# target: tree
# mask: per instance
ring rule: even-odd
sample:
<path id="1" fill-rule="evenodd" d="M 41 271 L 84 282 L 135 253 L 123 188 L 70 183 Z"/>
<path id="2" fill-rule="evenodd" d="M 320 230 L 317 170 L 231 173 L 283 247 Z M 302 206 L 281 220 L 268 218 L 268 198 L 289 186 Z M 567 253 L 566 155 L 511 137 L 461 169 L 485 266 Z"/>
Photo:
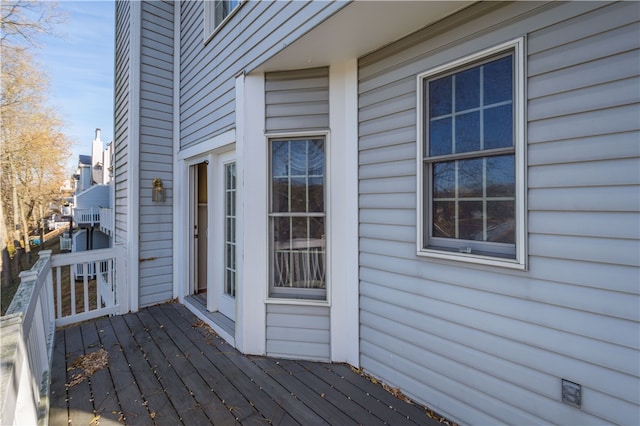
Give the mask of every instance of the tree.
<path id="1" fill-rule="evenodd" d="M 52 33 L 54 27 L 64 19 L 63 15 L 57 12 L 57 4 L 52 2 L 15 0 L 11 1 L 3 0 L 0 4 L 1 31 L 0 40 L 1 73 L 0 80 L 0 186 L 0 249 L 2 253 L 0 260 L 3 282 L 9 285 L 11 277 L 7 240 L 23 237 L 26 251 L 29 250 L 29 221 L 36 206 L 54 193 L 51 184 L 59 186 L 61 182 L 52 167 L 63 169 L 61 165 L 69 154 L 64 147 L 67 142 L 60 131 L 60 121 L 52 111 L 45 106 L 47 83 L 46 75 L 35 65 L 29 49 L 37 46 L 37 38 L 40 34 Z M 46 161 L 41 160 L 44 149 Z M 17 235 L 18 227 L 21 235 Z"/>

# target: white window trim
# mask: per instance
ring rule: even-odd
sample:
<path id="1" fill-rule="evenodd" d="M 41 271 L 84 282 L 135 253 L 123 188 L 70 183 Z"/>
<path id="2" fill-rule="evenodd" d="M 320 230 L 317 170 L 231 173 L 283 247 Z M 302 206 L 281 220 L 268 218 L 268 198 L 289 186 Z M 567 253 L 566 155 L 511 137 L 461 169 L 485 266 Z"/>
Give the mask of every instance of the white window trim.
<path id="1" fill-rule="evenodd" d="M 330 306 L 331 294 L 331 265 L 329 261 L 331 254 L 331 244 L 333 240 L 329 234 L 331 222 L 331 198 L 329 190 L 331 184 L 330 167 L 329 163 L 330 159 L 331 149 L 330 136 L 329 131 L 311 131 L 275 133 L 266 133 L 267 153 L 267 172 L 269 177 L 267 184 L 268 201 L 270 204 L 271 190 L 271 141 L 278 139 L 300 139 L 316 137 L 320 137 L 324 138 L 325 144 L 325 231 L 326 238 L 325 245 L 325 262 L 326 268 L 325 275 L 326 279 L 325 292 L 325 299 L 319 299 L 300 297 L 296 297 L 278 296 L 271 293 L 271 261 L 267 259 L 267 270 L 268 274 L 266 303 L 275 304 L 305 305 L 312 306 Z M 268 259 L 270 259 L 271 253 L 271 239 L 269 219 L 270 211 L 270 207 L 267 210 L 267 233 Z"/>
<path id="2" fill-rule="evenodd" d="M 518 38 L 433 68 L 417 76 L 417 174 L 417 215 L 416 219 L 417 227 L 417 255 L 433 258 L 525 270 L 527 266 L 526 235 L 526 132 L 525 109 L 526 102 L 525 83 L 525 48 L 524 37 Z M 460 253 L 424 248 L 426 242 L 424 230 L 425 201 L 424 184 L 424 125 L 423 121 L 424 105 L 424 79 L 434 75 L 490 56 L 508 49 L 514 49 L 514 68 L 515 72 L 514 91 L 514 105 L 515 165 L 516 219 L 515 259 L 508 259 L 470 253 Z"/>
<path id="3" fill-rule="evenodd" d="M 217 32 L 219 32 L 221 28 L 225 26 L 227 22 L 231 19 L 244 4 L 247 0 L 240 0 L 238 5 L 221 21 L 218 25 L 212 24 L 212 18 L 211 14 L 215 12 L 215 0 L 203 0 L 204 12 L 203 11 L 204 21 L 204 43 L 205 45 L 210 42 Z M 211 25 L 214 25 L 212 29 Z"/>

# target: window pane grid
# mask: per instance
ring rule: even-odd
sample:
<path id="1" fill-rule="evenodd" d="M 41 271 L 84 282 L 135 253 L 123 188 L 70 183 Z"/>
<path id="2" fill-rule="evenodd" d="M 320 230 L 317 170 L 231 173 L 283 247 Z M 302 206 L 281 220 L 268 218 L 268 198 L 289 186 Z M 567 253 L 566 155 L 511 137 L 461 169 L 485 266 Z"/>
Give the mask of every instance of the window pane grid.
<path id="1" fill-rule="evenodd" d="M 427 186 L 430 213 L 426 217 L 429 222 L 427 239 L 435 238 L 440 246 L 445 241 L 455 241 L 459 250 L 470 252 L 471 248 L 465 241 L 492 244 L 497 243 L 515 245 L 515 151 L 513 130 L 514 114 L 512 55 L 508 54 L 450 74 L 429 79 L 424 81 L 427 125 L 425 129 L 424 170 L 430 182 Z"/>
<path id="2" fill-rule="evenodd" d="M 225 294 L 236 297 L 237 277 L 236 240 L 236 163 L 230 163 L 225 165 L 225 231 L 224 254 L 225 258 L 224 283 Z"/>

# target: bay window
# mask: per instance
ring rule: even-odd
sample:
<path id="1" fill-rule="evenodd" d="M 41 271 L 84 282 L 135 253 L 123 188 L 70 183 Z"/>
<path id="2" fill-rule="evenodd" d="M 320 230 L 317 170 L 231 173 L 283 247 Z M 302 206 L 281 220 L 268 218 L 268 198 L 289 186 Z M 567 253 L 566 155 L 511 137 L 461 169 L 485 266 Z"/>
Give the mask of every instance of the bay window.
<path id="1" fill-rule="evenodd" d="M 270 211 L 269 215 L 270 229 L 270 295 L 276 297 L 322 299 L 326 298 L 325 227 L 326 216 L 325 209 L 325 138 L 301 138 L 271 139 L 270 144 L 271 156 L 270 173 Z"/>

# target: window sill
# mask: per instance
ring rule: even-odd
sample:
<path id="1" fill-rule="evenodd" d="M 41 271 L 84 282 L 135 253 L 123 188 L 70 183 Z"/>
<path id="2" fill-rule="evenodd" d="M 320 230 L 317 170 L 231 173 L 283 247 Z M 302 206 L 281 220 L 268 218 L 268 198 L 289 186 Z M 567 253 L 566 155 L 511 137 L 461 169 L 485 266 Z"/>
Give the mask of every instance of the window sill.
<path id="1" fill-rule="evenodd" d="M 499 267 L 518 270 L 527 270 L 526 262 L 515 259 L 509 259 L 476 254 L 449 252 L 439 250 L 427 249 L 417 250 L 417 255 L 421 257 L 441 259 L 446 260 L 474 264 Z"/>
<path id="2" fill-rule="evenodd" d="M 284 305 L 312 306 L 325 307 L 329 307 L 330 305 L 329 301 L 323 300 L 304 299 L 300 298 L 299 299 L 293 298 L 282 298 L 270 297 L 265 300 L 265 304 Z"/>

